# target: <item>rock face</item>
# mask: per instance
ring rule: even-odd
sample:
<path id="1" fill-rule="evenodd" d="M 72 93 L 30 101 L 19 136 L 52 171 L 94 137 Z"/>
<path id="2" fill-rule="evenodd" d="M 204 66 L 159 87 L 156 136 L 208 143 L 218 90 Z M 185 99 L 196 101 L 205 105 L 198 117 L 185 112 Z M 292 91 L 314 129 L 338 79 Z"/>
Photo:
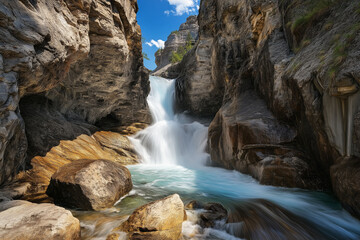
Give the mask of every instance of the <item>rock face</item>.
<path id="1" fill-rule="evenodd" d="M 340 163 L 335 165 L 331 167 L 331 178 L 334 192 L 338 196 L 341 201 L 343 205 L 350 213 L 359 218 L 360 218 L 360 207 L 359 203 L 360 199 L 360 188 L 359 184 L 360 178 L 360 158 L 356 157 L 348 158 L 343 159 Z"/>
<path id="2" fill-rule="evenodd" d="M 360 70 L 358 63 L 359 52 L 351 49 L 360 49 L 359 21 L 358 7 L 354 1 L 330 1 L 325 3 L 321 1 L 259 1 L 203 0 L 199 12 L 199 40 L 194 48 L 180 63 L 182 71 L 176 83 L 176 94 L 179 107 L 196 115 L 217 114 L 209 129 L 209 148 L 212 158 L 220 164 L 243 171 L 241 155 L 247 151 L 246 143 L 242 139 L 249 139 L 249 143 L 275 145 L 277 150 L 289 147 L 297 152 L 301 152 L 303 156 L 290 160 L 288 156 L 273 152 L 268 153 L 272 159 L 258 166 L 257 158 L 248 161 L 250 173 L 260 179 L 263 166 L 278 177 L 280 169 L 268 166 L 280 163 L 283 167 L 280 176 L 284 177 L 289 166 L 293 171 L 305 172 L 298 169 L 311 169 L 329 183 L 330 179 L 330 168 L 339 156 L 358 155 L 357 139 L 358 125 L 354 114 L 359 112 L 360 98 L 359 88 Z M 245 125 L 242 115 L 248 113 L 248 105 L 252 106 L 251 112 L 255 116 L 266 108 L 271 112 L 271 117 L 267 114 L 249 118 Z M 257 98 L 262 98 L 263 104 L 249 104 Z M 230 112 L 231 105 L 238 107 L 237 111 Z M 305 175 L 312 176 L 307 170 Z M 299 179 L 297 175 L 292 179 Z"/>
<path id="3" fill-rule="evenodd" d="M 60 168 L 53 174 L 48 188 L 46 192 L 49 196 L 53 197 L 56 203 L 63 204 L 67 206 L 78 208 L 85 210 L 99 210 L 113 206 L 120 198 L 129 192 L 132 188 L 131 174 L 127 168 L 114 162 L 107 160 L 79 160 L 65 165 Z"/>
<path id="4" fill-rule="evenodd" d="M 353 140 L 354 154 L 358 157 L 360 157 L 360 112 L 356 114 L 354 121 L 354 125 Z"/>
<path id="5" fill-rule="evenodd" d="M 183 203 L 178 195 L 175 194 L 165 198 L 145 205 L 135 210 L 126 222 L 120 226 L 120 230 L 124 231 L 129 233 L 129 239 L 166 240 L 176 240 L 181 237 L 182 223 L 186 217 Z"/>
<path id="6" fill-rule="evenodd" d="M 102 0 L 82 0 L 76 1 L 64 0 L 53 2 L 43 0 L 33 1 L 10 1 L 2 0 L 0 6 L 0 84 L 1 126 L 0 163 L 0 185 L 14 174 L 24 162 L 27 145 L 24 122 L 19 111 L 29 112 L 34 109 L 43 111 L 49 101 L 51 109 L 46 113 L 38 112 L 41 117 L 34 117 L 35 113 L 27 120 L 29 127 L 26 133 L 31 142 L 30 155 L 43 153 L 44 148 L 33 154 L 36 137 L 32 134 L 37 131 L 45 139 L 54 139 L 45 145 L 64 139 L 74 139 L 76 134 L 92 132 L 93 127 L 88 124 L 94 124 L 103 119 L 111 119 L 121 124 L 127 124 L 131 122 L 146 122 L 150 119 L 145 100 L 149 90 L 148 76 L 143 66 L 140 29 L 136 22 L 137 2 L 128 0 L 123 1 L 117 0 L 110 1 Z M 61 124 L 75 130 L 61 132 Z M 35 98 L 39 107 L 34 107 L 35 103 L 27 104 Z M 49 130 L 44 126 L 53 125 Z M 42 118 L 42 122 L 33 120 Z M 20 98 L 22 103 L 19 108 Z"/>
<path id="7" fill-rule="evenodd" d="M 80 240 L 80 225 L 79 220 L 73 217 L 70 211 L 52 204 L 35 204 L 25 201 L 21 201 L 6 201 L 0 203 L 0 239 L 14 240 L 18 239 L 29 240 L 45 240 L 49 239 L 60 240 Z"/>
<path id="8" fill-rule="evenodd" d="M 182 47 L 186 46 L 188 39 L 194 45 L 198 38 L 199 28 L 197 18 L 197 16 L 189 16 L 185 23 L 181 24 L 179 30 L 173 32 L 169 35 L 167 40 L 165 43 L 165 49 L 159 49 L 155 54 L 156 59 L 155 60 L 157 67 L 154 71 L 153 75 L 158 76 L 169 78 L 176 78 L 178 75 L 180 70 L 177 64 L 173 64 L 171 60 L 173 52 L 178 50 L 181 46 Z"/>

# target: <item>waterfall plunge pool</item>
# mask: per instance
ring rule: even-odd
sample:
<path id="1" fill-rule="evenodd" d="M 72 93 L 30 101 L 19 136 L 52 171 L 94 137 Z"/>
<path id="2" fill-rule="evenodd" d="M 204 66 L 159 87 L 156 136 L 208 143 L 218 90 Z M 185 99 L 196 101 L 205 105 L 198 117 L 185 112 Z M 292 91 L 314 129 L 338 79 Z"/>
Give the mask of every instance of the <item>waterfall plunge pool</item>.
<path id="1" fill-rule="evenodd" d="M 110 232 L 122 222 L 126 220 L 126 216 L 138 207 L 152 201 L 165 197 L 177 192 L 185 203 L 191 200 L 197 200 L 203 202 L 218 202 L 230 211 L 239 205 L 253 202 L 257 199 L 264 199 L 276 204 L 304 220 L 310 227 L 321 233 L 322 239 L 360 239 L 360 223 L 341 207 L 340 203 L 331 196 L 325 193 L 303 190 L 259 185 L 256 180 L 239 172 L 207 166 L 210 160 L 209 155 L 205 152 L 207 141 L 207 127 L 182 114 L 175 115 L 173 109 L 174 81 L 152 76 L 150 77 L 151 89 L 148 102 L 154 121 L 151 126 L 135 135 L 131 139 L 143 161 L 141 165 L 127 166 L 131 172 L 134 186 L 132 191 L 118 202 L 113 208 L 98 212 L 80 212 L 74 211 L 75 216 L 79 218 L 81 222 L 83 239 L 105 239 Z M 188 213 L 189 220 L 183 223 L 183 233 L 184 239 L 224 239 L 228 240 L 239 239 L 229 225 L 224 223 L 213 229 L 202 229 L 192 221 L 191 212 Z M 266 239 L 284 239 L 280 232 L 269 235 Z M 303 239 L 313 239 L 304 233 Z M 242 228 L 240 223 L 236 228 Z M 285 217 L 281 221 L 288 221 Z M 257 232 L 263 229 L 256 229 Z"/>

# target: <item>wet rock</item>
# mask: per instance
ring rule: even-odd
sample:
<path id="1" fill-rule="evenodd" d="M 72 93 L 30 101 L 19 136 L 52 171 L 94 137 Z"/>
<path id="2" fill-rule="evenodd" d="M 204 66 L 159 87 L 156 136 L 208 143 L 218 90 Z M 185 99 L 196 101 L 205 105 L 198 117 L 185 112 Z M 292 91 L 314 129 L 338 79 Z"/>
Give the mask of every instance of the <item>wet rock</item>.
<path id="1" fill-rule="evenodd" d="M 336 1 L 313 12 L 315 2 L 307 1 L 233 1 L 229 0 L 219 1 L 203 0 L 200 5 L 199 16 L 199 40 L 192 51 L 180 63 L 182 72 L 176 82 L 176 98 L 180 108 L 197 115 L 219 112 L 209 129 L 209 150 L 216 162 L 233 169 L 241 154 L 241 137 L 257 141 L 250 144 L 275 143 L 268 140 L 268 133 L 261 139 L 254 139 L 252 135 L 243 135 L 236 127 L 230 128 L 223 119 L 224 111 L 231 104 L 243 98 L 245 92 L 252 91 L 252 95 L 261 98 L 272 116 L 246 126 L 245 134 L 256 132 L 259 128 L 257 124 L 264 123 L 275 128 L 274 133 L 279 130 L 275 124 L 267 124 L 270 120 L 290 127 L 297 132 L 297 136 L 291 141 L 291 145 L 306 153 L 306 162 L 329 183 L 330 167 L 340 155 L 359 155 L 358 147 L 349 141 L 353 136 L 352 126 L 345 127 L 348 123 L 352 125 L 352 114 L 358 111 L 360 102 L 358 97 L 359 75 L 360 69 L 358 64 L 359 52 L 352 49 L 360 49 L 358 29 L 354 24 L 360 17 L 356 12 L 358 6 L 352 1 L 345 2 Z M 310 12 L 314 17 L 297 25 Z M 341 56 L 337 55 L 339 48 L 343 49 Z M 344 49 L 339 46 L 346 42 Z M 355 147 L 350 150 L 350 143 Z"/>
<path id="2" fill-rule="evenodd" d="M 135 210 L 126 222 L 121 225 L 119 229 L 128 233 L 129 239 L 166 240 L 176 240 L 181 237 L 182 223 L 186 217 L 183 203 L 178 195 L 175 194 L 165 198 L 145 205 Z"/>
<path id="3" fill-rule="evenodd" d="M 131 174 L 127 168 L 109 160 L 78 160 L 65 165 L 60 168 L 53 174 L 48 188 L 46 192 L 49 196 L 53 197 L 56 203 L 63 204 L 67 206 L 78 208 L 85 210 L 99 210 L 113 206 L 120 198 L 129 192 L 132 188 Z"/>
<path id="4" fill-rule="evenodd" d="M 360 112 L 358 113 L 357 113 L 354 119 L 354 126 L 353 141 L 354 155 L 357 155 L 355 156 L 360 157 Z"/>
<path id="5" fill-rule="evenodd" d="M 139 159 L 128 139 L 117 133 L 101 131 L 91 136 L 85 135 L 81 135 L 74 140 L 61 141 L 59 145 L 53 148 L 44 156 L 36 156 L 31 161 L 32 169 L 18 174 L 14 182 L 7 187 L 13 189 L 10 193 L 22 199 L 37 202 L 51 202 L 51 200 L 45 192 L 50 182 L 51 176 L 61 167 L 72 162 L 84 159 L 96 160 L 105 159 L 124 165 L 138 163 Z"/>
<path id="6" fill-rule="evenodd" d="M 258 180 L 261 184 L 286 187 L 290 187 L 310 189 L 321 190 L 326 189 L 327 185 L 322 181 L 319 175 L 309 163 L 311 161 L 302 153 L 292 148 L 288 148 L 280 145 L 254 144 L 256 145 L 247 145 L 242 148 L 242 153 L 237 164 L 237 169 L 243 173 L 249 174 Z"/>
<path id="7" fill-rule="evenodd" d="M 228 214 L 227 210 L 220 204 L 218 203 L 208 203 L 202 208 L 206 211 L 200 214 L 200 226 L 204 228 L 213 228 L 216 224 L 216 222 L 221 221 L 225 222 L 227 220 Z"/>
<path id="8" fill-rule="evenodd" d="M 193 210 L 200 209 L 204 208 L 203 202 L 202 204 L 201 202 L 194 200 L 191 201 L 185 205 L 185 209 L 189 210 Z"/>
<path id="9" fill-rule="evenodd" d="M 279 206 L 266 200 L 260 199 L 255 199 L 250 202 L 239 204 L 229 215 L 228 223 L 243 223 L 240 225 L 233 225 L 234 229 L 232 231 L 234 235 L 243 239 L 280 239 L 278 240 L 295 239 L 307 240 L 316 239 L 328 239 L 328 237 L 324 235 L 319 231 L 314 228 L 313 224 L 304 219 L 301 218 Z"/>
<path id="10" fill-rule="evenodd" d="M 338 159 L 339 163 L 331 167 L 331 178 L 332 182 L 333 190 L 338 197 L 345 209 L 347 209 L 350 213 L 359 218 L 360 218 L 360 187 L 359 183 L 360 179 L 360 158 L 356 157 L 351 157 L 349 158 L 342 158 Z"/>
<path id="11" fill-rule="evenodd" d="M 79 220 L 73 217 L 70 211 L 52 204 L 35 204 L 25 201 L 4 201 L 0 203 L 0 239 L 15 240 L 15 239 L 30 240 L 45 240 L 49 239 L 60 240 L 80 240 L 80 225 Z"/>

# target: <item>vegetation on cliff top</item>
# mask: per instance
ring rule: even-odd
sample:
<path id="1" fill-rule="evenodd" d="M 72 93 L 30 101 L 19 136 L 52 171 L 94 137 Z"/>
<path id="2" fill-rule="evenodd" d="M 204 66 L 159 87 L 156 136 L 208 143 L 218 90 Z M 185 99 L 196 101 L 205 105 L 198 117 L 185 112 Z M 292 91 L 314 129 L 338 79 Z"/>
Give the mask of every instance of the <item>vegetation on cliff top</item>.
<path id="1" fill-rule="evenodd" d="M 181 62 L 183 58 L 186 54 L 186 53 L 192 49 L 194 44 L 193 43 L 193 38 L 190 33 L 189 35 L 188 33 L 186 43 L 185 45 L 178 48 L 177 51 L 173 51 L 171 57 L 171 63 L 176 63 Z"/>

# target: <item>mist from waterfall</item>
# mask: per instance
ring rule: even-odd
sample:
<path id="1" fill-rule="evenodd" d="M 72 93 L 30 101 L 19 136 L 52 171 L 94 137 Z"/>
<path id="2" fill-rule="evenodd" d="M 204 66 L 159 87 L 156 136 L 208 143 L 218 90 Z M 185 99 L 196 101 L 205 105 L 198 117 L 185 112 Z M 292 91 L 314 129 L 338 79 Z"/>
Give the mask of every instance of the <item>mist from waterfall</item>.
<path id="1" fill-rule="evenodd" d="M 210 157 L 205 151 L 207 140 L 207 127 L 197 122 L 190 121 L 186 116 L 181 114 L 175 115 L 173 108 L 175 87 L 175 81 L 158 77 L 150 76 L 151 91 L 148 97 L 148 103 L 154 122 L 151 126 L 137 134 L 135 138 L 131 138 L 133 143 L 141 156 L 144 163 L 166 165 L 178 165 L 190 167 L 203 166 Z"/>

